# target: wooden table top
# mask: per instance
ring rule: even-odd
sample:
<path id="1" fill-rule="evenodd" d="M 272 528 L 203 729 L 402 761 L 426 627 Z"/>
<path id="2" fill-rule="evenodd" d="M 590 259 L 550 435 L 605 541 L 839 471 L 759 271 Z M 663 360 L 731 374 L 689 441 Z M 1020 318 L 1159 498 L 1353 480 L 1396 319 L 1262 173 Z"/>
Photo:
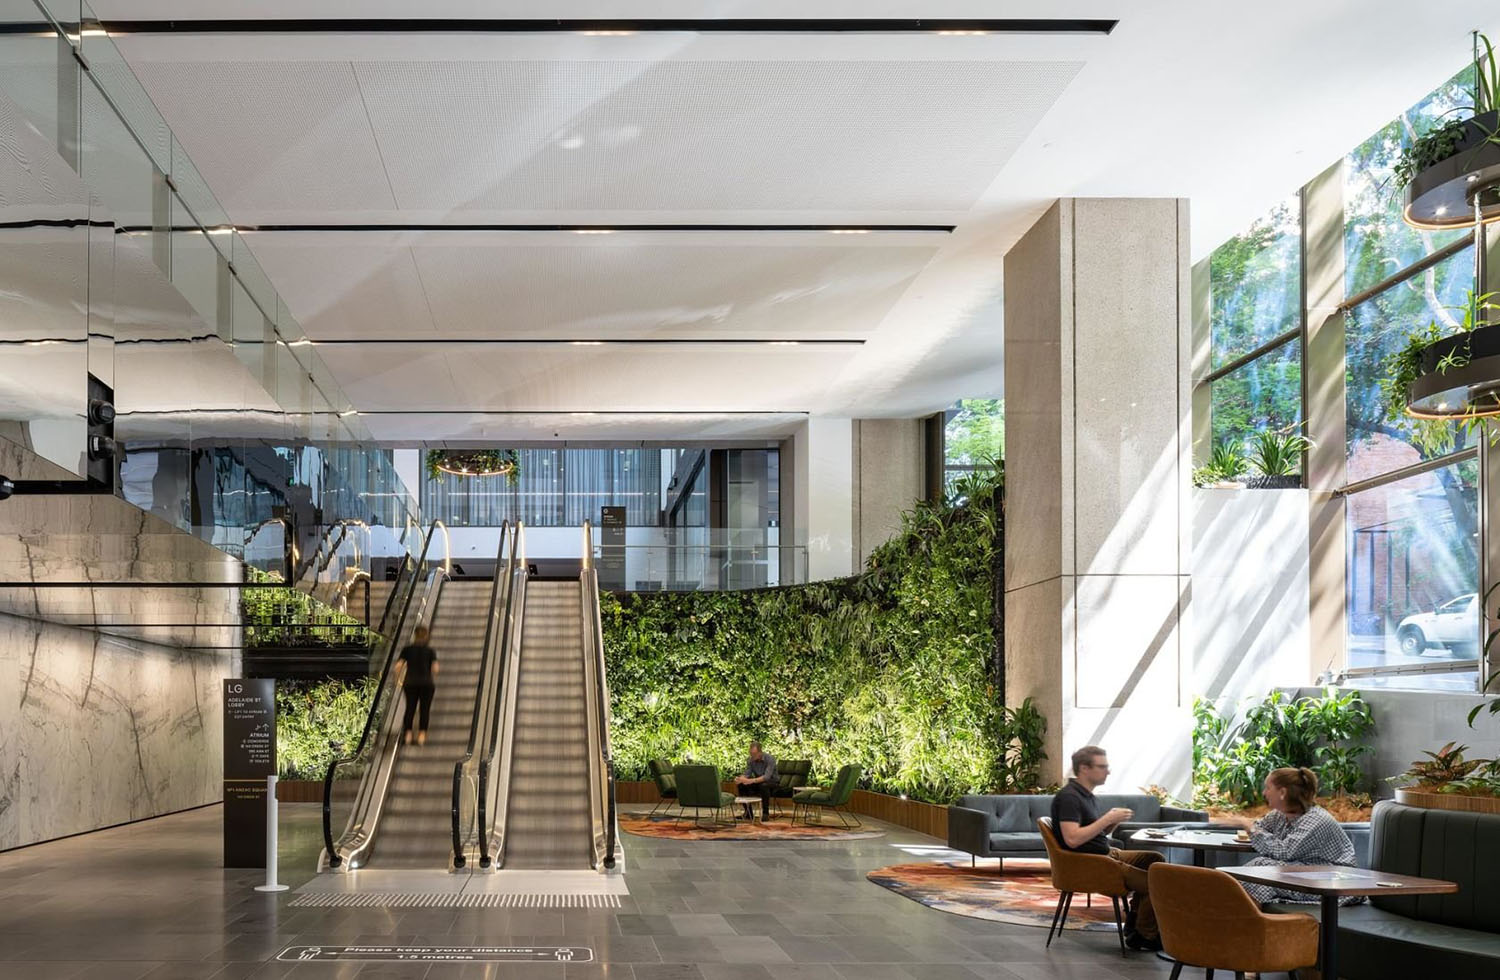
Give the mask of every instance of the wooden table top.
<path id="1" fill-rule="evenodd" d="M 1411 895 L 1456 893 L 1459 889 L 1456 883 L 1443 880 L 1408 876 L 1372 870 L 1330 865 L 1246 866 L 1219 869 L 1240 880 L 1323 896 L 1344 896 L 1386 894 Z"/>
<path id="2" fill-rule="evenodd" d="M 1130 836 L 1132 840 L 1140 843 L 1218 851 L 1249 852 L 1255 850 L 1248 841 L 1236 840 L 1232 830 L 1199 830 L 1186 828 L 1164 829 L 1168 831 L 1163 835 L 1151 834 L 1148 829 L 1139 830 Z"/>

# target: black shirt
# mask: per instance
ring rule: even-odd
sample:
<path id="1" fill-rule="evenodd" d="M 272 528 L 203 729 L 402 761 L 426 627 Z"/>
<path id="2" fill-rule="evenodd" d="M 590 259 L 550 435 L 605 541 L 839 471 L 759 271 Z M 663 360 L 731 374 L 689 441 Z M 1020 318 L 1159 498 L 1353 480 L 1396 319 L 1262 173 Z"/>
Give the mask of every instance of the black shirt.
<path id="1" fill-rule="evenodd" d="M 1106 834 L 1101 833 L 1077 847 L 1069 847 L 1063 834 L 1061 825 L 1064 821 L 1075 822 L 1082 828 L 1100 819 L 1097 802 L 1093 793 L 1085 789 L 1075 780 L 1071 780 L 1054 796 L 1051 807 L 1051 818 L 1059 844 L 1066 849 L 1085 853 L 1108 854 L 1111 848 Z"/>
<path id="2" fill-rule="evenodd" d="M 404 648 L 398 658 L 407 664 L 407 668 L 403 684 L 407 686 L 433 685 L 434 680 L 431 666 L 438 660 L 435 651 L 429 646 L 421 644 L 412 644 Z"/>

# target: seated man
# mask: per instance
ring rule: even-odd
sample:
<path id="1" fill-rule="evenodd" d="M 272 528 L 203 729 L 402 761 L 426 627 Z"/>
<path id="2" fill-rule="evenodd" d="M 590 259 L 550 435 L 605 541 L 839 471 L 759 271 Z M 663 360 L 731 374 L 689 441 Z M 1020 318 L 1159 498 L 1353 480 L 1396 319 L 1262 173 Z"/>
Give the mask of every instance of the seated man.
<path id="1" fill-rule="evenodd" d="M 759 741 L 751 741 L 749 748 L 749 757 L 745 772 L 735 778 L 736 796 L 759 796 L 761 800 L 762 820 L 769 819 L 769 803 L 772 793 L 779 781 L 774 757 L 762 751 Z"/>
<path id="2" fill-rule="evenodd" d="M 1126 943 L 1130 948 L 1140 950 L 1160 950 L 1161 943 L 1148 891 L 1148 867 L 1165 857 L 1153 851 L 1122 850 L 1112 846 L 1107 835 L 1116 826 L 1131 819 L 1133 810 L 1116 807 L 1100 816 L 1093 790 L 1104 783 L 1110 771 L 1105 750 L 1097 746 L 1087 746 L 1074 752 L 1071 758 L 1074 778 L 1054 796 L 1051 808 L 1052 822 L 1061 846 L 1073 851 L 1105 855 L 1124 865 L 1125 883 L 1132 893 L 1128 902 Z"/>

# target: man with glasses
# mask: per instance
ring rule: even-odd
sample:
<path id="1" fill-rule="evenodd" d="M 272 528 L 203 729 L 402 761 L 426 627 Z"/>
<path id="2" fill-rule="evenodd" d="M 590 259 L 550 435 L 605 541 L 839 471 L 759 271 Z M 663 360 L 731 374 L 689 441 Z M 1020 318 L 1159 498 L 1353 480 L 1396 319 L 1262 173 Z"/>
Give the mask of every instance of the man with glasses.
<path id="1" fill-rule="evenodd" d="M 1132 893 L 1128 901 L 1126 944 L 1134 950 L 1161 950 L 1159 934 L 1148 891 L 1148 867 L 1165 857 L 1156 851 L 1124 850 L 1111 846 L 1108 834 L 1115 827 L 1131 819 L 1134 812 L 1127 808 L 1115 807 L 1100 815 L 1093 790 L 1105 782 L 1110 770 L 1105 749 L 1091 745 L 1078 749 L 1071 756 L 1074 778 L 1055 795 L 1051 807 L 1051 820 L 1060 844 L 1069 850 L 1107 856 L 1124 865 L 1124 881 Z"/>

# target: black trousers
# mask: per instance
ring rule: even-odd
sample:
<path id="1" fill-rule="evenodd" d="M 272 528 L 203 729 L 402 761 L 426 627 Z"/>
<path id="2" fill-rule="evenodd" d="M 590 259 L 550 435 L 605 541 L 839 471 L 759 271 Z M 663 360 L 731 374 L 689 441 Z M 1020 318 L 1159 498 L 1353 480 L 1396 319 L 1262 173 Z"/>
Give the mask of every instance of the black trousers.
<path id="1" fill-rule="evenodd" d="M 763 819 L 769 818 L 769 802 L 772 795 L 773 785 L 763 782 L 748 785 L 742 784 L 736 784 L 736 795 L 747 797 L 759 796 L 761 800 L 762 815 Z"/>
<path id="2" fill-rule="evenodd" d="M 405 704 L 403 720 L 403 732 L 411 731 L 414 716 L 420 705 L 420 716 L 419 729 L 425 733 L 429 725 L 431 705 L 435 694 L 435 684 L 404 685 Z"/>

